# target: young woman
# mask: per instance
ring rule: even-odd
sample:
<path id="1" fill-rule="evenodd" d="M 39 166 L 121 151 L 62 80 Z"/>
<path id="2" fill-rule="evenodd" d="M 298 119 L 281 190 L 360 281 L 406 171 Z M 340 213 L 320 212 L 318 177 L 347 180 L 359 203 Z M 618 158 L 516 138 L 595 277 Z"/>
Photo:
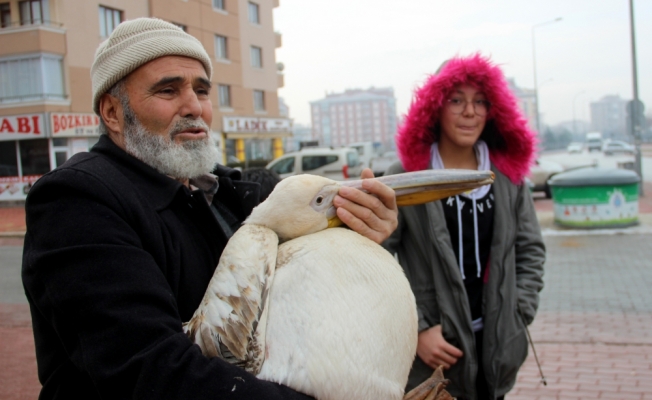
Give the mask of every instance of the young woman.
<path id="1" fill-rule="evenodd" d="M 416 296 L 419 318 L 419 339 L 417 353 L 408 384 L 408 390 L 426 379 L 438 365 L 443 365 L 451 382 L 447 388 L 452 395 L 462 399 L 500 399 L 513 387 L 518 369 L 526 358 L 528 345 L 525 326 L 533 321 L 538 305 L 538 293 L 543 287 L 542 279 L 545 250 L 529 189 L 524 181 L 536 152 L 536 135 L 528 127 L 500 69 L 481 55 L 450 59 L 419 89 L 396 139 L 400 162 L 390 167 L 388 173 L 434 169 L 454 168 L 491 170 L 496 174 L 494 183 L 461 195 L 422 205 L 402 208 L 399 212 L 399 227 L 383 245 L 391 252 L 397 254 Z"/>

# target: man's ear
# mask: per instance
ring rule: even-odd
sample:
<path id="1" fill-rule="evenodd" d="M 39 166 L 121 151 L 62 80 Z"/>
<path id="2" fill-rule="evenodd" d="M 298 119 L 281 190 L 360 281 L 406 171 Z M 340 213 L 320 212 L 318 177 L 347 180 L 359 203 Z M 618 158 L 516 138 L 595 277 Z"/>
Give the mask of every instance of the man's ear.
<path id="1" fill-rule="evenodd" d="M 122 104 L 120 103 L 119 99 L 105 92 L 101 97 L 99 101 L 99 112 L 101 117 L 106 125 L 109 136 L 120 148 L 123 141 L 123 129 L 124 125 Z"/>

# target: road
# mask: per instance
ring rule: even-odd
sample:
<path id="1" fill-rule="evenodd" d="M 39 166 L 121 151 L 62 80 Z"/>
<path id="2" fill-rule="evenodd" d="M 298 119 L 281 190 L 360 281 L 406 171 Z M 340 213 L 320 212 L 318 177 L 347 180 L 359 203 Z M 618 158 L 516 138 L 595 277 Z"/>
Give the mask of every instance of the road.
<path id="1" fill-rule="evenodd" d="M 618 163 L 634 162 L 634 155 L 619 154 L 607 156 L 600 152 L 588 152 L 585 150 L 581 153 L 576 153 L 570 154 L 565 151 L 559 151 L 544 153 L 540 156 L 543 159 L 556 162 L 560 164 L 565 168 L 569 168 L 581 166 L 585 166 L 594 164 L 604 168 L 618 168 Z M 649 156 L 648 153 L 643 153 L 642 162 L 642 171 L 643 179 L 648 182 L 652 182 L 652 156 Z"/>

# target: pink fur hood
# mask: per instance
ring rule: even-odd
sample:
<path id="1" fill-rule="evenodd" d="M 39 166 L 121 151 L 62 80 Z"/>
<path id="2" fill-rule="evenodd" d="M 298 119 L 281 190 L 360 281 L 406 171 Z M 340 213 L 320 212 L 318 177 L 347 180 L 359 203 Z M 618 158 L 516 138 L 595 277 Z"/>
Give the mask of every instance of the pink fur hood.
<path id="1" fill-rule="evenodd" d="M 399 157 L 405 171 L 416 171 L 430 168 L 430 148 L 435 139 L 434 127 L 438 125 L 439 111 L 453 89 L 460 84 L 471 84 L 483 91 L 491 106 L 486 125 L 481 138 L 485 140 L 489 146 L 491 163 L 515 184 L 520 184 L 528 174 L 536 156 L 537 134 L 528 128 L 528 123 L 518 107 L 516 98 L 511 92 L 500 68 L 492 63 L 488 58 L 476 54 L 468 57 L 457 57 L 448 61 L 437 74 L 430 76 L 422 87 L 416 90 L 412 103 L 396 136 L 396 141 Z M 493 132 L 495 140 L 489 141 L 484 137 L 489 131 Z"/>

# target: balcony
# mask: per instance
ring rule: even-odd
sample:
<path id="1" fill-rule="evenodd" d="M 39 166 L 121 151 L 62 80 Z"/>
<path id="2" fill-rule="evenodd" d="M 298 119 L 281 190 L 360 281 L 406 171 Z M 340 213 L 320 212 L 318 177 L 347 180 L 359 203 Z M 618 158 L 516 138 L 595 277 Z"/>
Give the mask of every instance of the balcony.
<path id="1" fill-rule="evenodd" d="M 279 48 L 282 47 L 282 37 L 281 33 L 277 32 L 275 32 L 275 48 Z"/>
<path id="2" fill-rule="evenodd" d="M 65 34 L 66 30 L 59 23 L 48 21 L 38 23 L 22 25 L 15 23 L 0 29 L 0 57 L 29 53 L 39 53 L 43 52 L 61 55 L 66 55 L 66 43 Z"/>

